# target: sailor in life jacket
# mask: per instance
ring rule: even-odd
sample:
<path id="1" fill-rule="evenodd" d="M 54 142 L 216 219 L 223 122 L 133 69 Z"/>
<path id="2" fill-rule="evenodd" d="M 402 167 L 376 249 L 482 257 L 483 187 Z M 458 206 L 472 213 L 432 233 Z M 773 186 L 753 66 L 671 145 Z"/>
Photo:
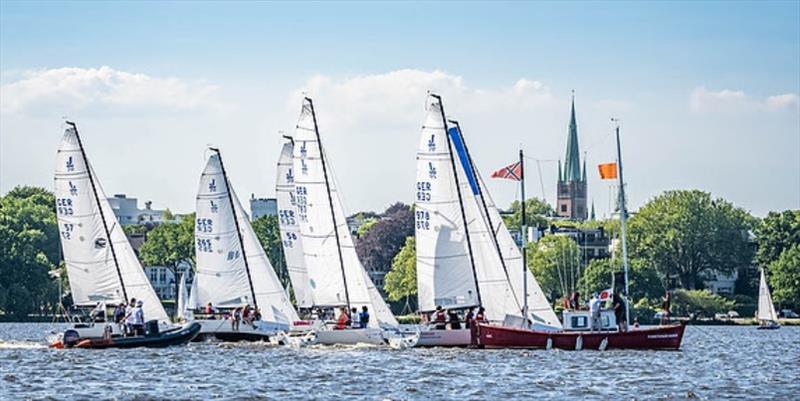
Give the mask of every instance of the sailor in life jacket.
<path id="1" fill-rule="evenodd" d="M 443 306 L 438 305 L 436 309 L 434 316 L 434 320 L 436 324 L 435 327 L 438 330 L 445 330 L 446 328 L 446 314 L 442 307 Z"/>
<path id="2" fill-rule="evenodd" d="M 480 307 L 475 317 L 475 322 L 479 323 L 484 322 L 485 322 L 485 309 L 484 307 Z"/>
<path id="3" fill-rule="evenodd" d="M 337 320 L 337 322 L 335 328 L 337 330 L 343 330 L 347 328 L 350 319 L 348 315 L 347 310 L 345 307 L 341 307 L 340 310 L 340 314 Z"/>

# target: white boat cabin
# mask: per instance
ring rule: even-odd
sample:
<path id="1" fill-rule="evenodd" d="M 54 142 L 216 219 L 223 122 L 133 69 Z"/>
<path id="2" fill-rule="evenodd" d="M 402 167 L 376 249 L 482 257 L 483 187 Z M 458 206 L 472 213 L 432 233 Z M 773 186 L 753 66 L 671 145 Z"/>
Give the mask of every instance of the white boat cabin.
<path id="1" fill-rule="evenodd" d="M 613 310 L 609 309 L 602 309 L 596 322 L 593 322 L 591 311 L 587 310 L 565 310 L 562 312 L 563 320 L 563 329 L 566 331 L 590 331 L 594 330 L 607 331 L 613 331 L 617 330 L 617 322 Z"/>

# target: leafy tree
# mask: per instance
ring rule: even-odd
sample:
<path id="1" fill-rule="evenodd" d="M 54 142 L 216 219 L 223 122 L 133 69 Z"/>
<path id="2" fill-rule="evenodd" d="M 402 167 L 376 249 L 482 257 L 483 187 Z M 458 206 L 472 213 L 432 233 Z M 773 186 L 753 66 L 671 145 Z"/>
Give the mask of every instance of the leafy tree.
<path id="1" fill-rule="evenodd" d="M 758 249 L 755 260 L 758 266 L 766 266 L 778 259 L 785 250 L 790 248 L 796 244 L 800 244 L 800 210 L 787 210 L 782 212 L 771 212 L 756 226 L 755 233 L 758 244 Z"/>
<path id="2" fill-rule="evenodd" d="M 800 244 L 795 244 L 789 248 L 782 251 L 780 258 L 770 263 L 768 271 L 769 283 L 771 287 L 774 300 L 779 304 L 791 307 L 796 307 L 800 306 Z"/>
<path id="3" fill-rule="evenodd" d="M 131 224 L 129 225 L 123 226 L 123 230 L 127 235 L 138 234 L 145 234 L 154 228 L 154 226 L 141 224 Z"/>
<path id="4" fill-rule="evenodd" d="M 630 221 L 630 250 L 633 257 L 643 259 L 647 265 L 654 266 L 662 277 L 676 277 L 684 289 L 696 289 L 699 282 L 713 271 L 729 272 L 738 267 L 746 265 L 752 258 L 752 249 L 748 243 L 748 230 L 753 227 L 754 219 L 743 210 L 722 199 L 713 199 L 709 193 L 693 190 L 676 190 L 663 193 L 645 204 Z"/>
<path id="5" fill-rule="evenodd" d="M 671 304 L 671 312 L 679 316 L 687 316 L 693 313 L 699 316 L 712 317 L 718 313 L 725 313 L 733 309 L 735 305 L 734 301 L 725 298 L 714 294 L 707 290 L 690 290 L 678 289 L 673 292 Z"/>
<path id="6" fill-rule="evenodd" d="M 360 225 L 357 230 L 357 235 L 359 238 L 365 235 L 373 226 L 379 222 L 379 219 L 375 218 L 369 218 Z"/>
<path id="7" fill-rule="evenodd" d="M 29 313 L 50 311 L 58 302 L 57 284 L 47 273 L 56 266 L 60 258 L 58 226 L 54 208 L 55 200 L 53 194 L 43 188 L 33 187 L 16 187 L 0 199 L 0 311 L 24 320 Z"/>
<path id="8" fill-rule="evenodd" d="M 388 271 L 392 264 L 393 259 L 404 245 L 408 236 L 414 235 L 414 217 L 409 205 L 398 203 L 389 207 L 377 222 L 376 222 L 357 239 L 356 246 L 357 254 L 367 271 L 375 272 Z"/>
<path id="9" fill-rule="evenodd" d="M 385 277 L 385 282 L 384 289 L 390 301 L 397 301 L 405 299 L 407 306 L 411 297 L 416 296 L 417 292 L 416 269 L 416 245 L 414 236 L 408 236 L 405 241 L 404 245 L 399 252 L 393 259 L 391 269 Z"/>
<path id="10" fill-rule="evenodd" d="M 655 269 L 651 266 L 646 264 L 644 260 L 640 259 L 633 259 L 629 261 L 629 284 L 630 296 L 634 301 L 645 298 L 656 299 L 664 295 L 665 291 L 664 287 Z M 588 265 L 581 277 L 579 288 L 586 294 L 594 292 L 598 292 L 611 287 L 613 280 L 613 274 L 623 270 L 621 259 L 614 259 L 606 258 L 592 260 Z"/>
<path id="11" fill-rule="evenodd" d="M 252 227 L 267 256 L 284 288 L 289 287 L 290 279 L 283 251 L 283 247 L 280 233 L 278 216 L 274 215 L 264 215 L 252 222 Z"/>
<path id="12" fill-rule="evenodd" d="M 538 198 L 528 198 L 525 203 L 526 225 L 530 227 L 536 226 L 545 227 L 549 225 L 547 217 L 554 215 L 553 208 L 546 202 Z M 510 213 L 503 216 L 504 221 L 507 227 L 518 230 L 521 220 L 521 203 L 518 201 L 513 201 L 510 207 Z"/>
<path id="13" fill-rule="evenodd" d="M 580 259 L 577 243 L 569 237 L 561 235 L 547 235 L 535 243 L 529 243 L 527 248 L 528 256 L 528 265 L 542 288 L 543 292 L 552 300 L 565 296 L 575 290 L 579 279 Z"/>
<path id="14" fill-rule="evenodd" d="M 194 227 L 195 216 L 192 214 L 187 216 L 180 223 L 174 224 L 167 223 L 158 225 L 147 233 L 145 242 L 139 250 L 139 256 L 144 264 L 148 266 L 164 266 L 172 272 L 174 278 L 175 296 L 176 306 L 179 293 L 179 272 L 181 264 L 188 263 L 192 268 L 195 264 Z"/>

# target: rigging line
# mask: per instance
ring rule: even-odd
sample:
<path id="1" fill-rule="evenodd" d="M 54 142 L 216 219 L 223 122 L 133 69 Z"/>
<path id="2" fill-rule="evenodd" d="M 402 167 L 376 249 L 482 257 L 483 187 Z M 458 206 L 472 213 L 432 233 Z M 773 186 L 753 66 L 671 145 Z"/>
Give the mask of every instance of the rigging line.
<path id="1" fill-rule="evenodd" d="M 547 199 L 543 182 L 543 177 L 541 167 L 540 160 L 536 160 L 536 162 L 538 173 L 542 195 L 542 199 L 543 199 L 545 203 L 547 203 Z"/>

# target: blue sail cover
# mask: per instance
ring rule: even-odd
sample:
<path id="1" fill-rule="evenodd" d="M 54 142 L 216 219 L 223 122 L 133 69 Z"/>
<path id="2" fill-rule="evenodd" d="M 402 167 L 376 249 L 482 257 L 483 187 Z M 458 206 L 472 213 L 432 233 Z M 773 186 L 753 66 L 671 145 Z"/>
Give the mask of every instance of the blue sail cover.
<path id="1" fill-rule="evenodd" d="M 464 143 L 461 133 L 458 127 L 457 126 L 449 128 L 448 133 L 450 136 L 457 155 L 465 172 L 472 191 L 474 195 L 479 195 L 479 189 L 477 181 L 474 175 Z"/>

